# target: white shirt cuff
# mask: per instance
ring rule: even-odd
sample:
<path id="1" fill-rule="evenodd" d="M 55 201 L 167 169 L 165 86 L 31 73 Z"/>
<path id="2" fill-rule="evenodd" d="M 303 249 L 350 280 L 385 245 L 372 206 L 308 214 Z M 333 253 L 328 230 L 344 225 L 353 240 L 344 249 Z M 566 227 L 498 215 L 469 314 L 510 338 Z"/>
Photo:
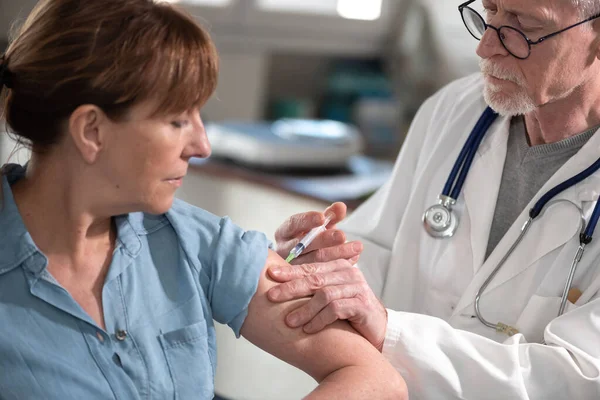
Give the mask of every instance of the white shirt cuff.
<path id="1" fill-rule="evenodd" d="M 401 336 L 403 325 L 401 321 L 403 312 L 400 312 L 389 309 L 387 309 L 388 316 L 388 320 L 383 348 L 382 351 L 383 355 L 389 360 L 392 355 L 394 354 L 399 341 L 401 340 Z"/>

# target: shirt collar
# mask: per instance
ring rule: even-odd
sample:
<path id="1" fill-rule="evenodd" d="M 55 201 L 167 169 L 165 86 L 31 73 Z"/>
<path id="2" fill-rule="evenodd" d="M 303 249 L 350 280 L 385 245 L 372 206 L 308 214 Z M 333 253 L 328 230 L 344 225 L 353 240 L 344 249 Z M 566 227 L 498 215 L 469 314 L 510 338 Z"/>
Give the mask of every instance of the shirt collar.
<path id="1" fill-rule="evenodd" d="M 115 217 L 115 223 L 117 231 L 117 239 L 119 243 L 123 248 L 132 258 L 137 256 L 141 250 L 142 244 L 135 226 L 135 224 L 131 214 L 126 214 Z"/>
<path id="2" fill-rule="evenodd" d="M 19 165 L 13 164 L 9 164 L 2 169 L 1 182 L 2 196 L 0 202 L 0 242 L 0 274 L 8 272 L 21 264 L 33 255 L 37 253 L 41 254 L 28 232 L 20 215 L 11 190 L 11 185 L 20 179 L 25 176 L 25 168 Z M 40 273 L 46 266 L 47 262 L 40 262 L 36 263 L 25 263 L 35 274 Z"/>

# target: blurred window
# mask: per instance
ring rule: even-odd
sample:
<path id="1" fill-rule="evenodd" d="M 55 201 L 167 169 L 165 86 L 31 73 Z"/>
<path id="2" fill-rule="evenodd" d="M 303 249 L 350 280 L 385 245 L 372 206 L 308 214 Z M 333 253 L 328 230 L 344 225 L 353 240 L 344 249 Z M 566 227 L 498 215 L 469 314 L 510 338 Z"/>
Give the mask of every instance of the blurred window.
<path id="1" fill-rule="evenodd" d="M 366 20 L 374 21 L 380 18 L 382 9 L 382 0 L 257 0 L 258 8 L 264 11 L 301 13 L 338 16 L 349 19 Z"/>
<path id="2" fill-rule="evenodd" d="M 199 6 L 218 7 L 222 7 L 229 6 L 232 2 L 234 0 L 167 0 L 167 1 L 175 3 L 176 2 L 186 3 L 186 4 Z"/>

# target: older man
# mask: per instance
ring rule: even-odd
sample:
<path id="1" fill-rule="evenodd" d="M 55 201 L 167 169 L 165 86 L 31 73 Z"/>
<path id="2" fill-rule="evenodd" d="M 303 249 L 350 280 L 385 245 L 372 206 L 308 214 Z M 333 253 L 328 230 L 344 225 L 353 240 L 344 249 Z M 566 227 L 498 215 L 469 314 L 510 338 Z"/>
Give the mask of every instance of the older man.
<path id="1" fill-rule="evenodd" d="M 329 230 L 298 262 L 316 262 L 308 267 L 271 271 L 272 277 L 283 283 L 269 294 L 273 302 L 314 294 L 312 301 L 286 318 L 287 323 L 314 333 L 336 319 L 346 319 L 386 355 L 406 379 L 412 399 L 600 399 L 600 244 L 592 240 L 600 209 L 596 206 L 600 189 L 600 136 L 596 134 L 600 121 L 600 0 L 480 0 L 464 3 L 458 8 L 469 32 L 478 40 L 482 73 L 450 84 L 423 104 L 414 121 L 391 180 L 344 223 L 343 230 L 365 246 L 356 270 L 345 263 L 317 263 L 338 257 L 351 258 L 359 254 L 333 237 L 339 231 Z M 302 231 L 312 228 L 312 212 L 290 218 L 277 233 L 280 254 L 285 254 Z M 339 217 L 345 213 L 343 207 L 335 206 Z M 376 296 L 380 297 L 388 310 L 381 306 Z"/>

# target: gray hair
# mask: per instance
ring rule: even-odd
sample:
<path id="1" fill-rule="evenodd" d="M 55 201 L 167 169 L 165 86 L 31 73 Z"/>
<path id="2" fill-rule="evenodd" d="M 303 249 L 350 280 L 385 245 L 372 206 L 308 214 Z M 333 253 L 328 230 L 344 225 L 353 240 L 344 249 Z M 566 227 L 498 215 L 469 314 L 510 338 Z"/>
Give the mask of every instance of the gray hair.
<path id="1" fill-rule="evenodd" d="M 574 7 L 578 8 L 583 18 L 587 18 L 600 13 L 600 0 L 570 0 Z"/>

